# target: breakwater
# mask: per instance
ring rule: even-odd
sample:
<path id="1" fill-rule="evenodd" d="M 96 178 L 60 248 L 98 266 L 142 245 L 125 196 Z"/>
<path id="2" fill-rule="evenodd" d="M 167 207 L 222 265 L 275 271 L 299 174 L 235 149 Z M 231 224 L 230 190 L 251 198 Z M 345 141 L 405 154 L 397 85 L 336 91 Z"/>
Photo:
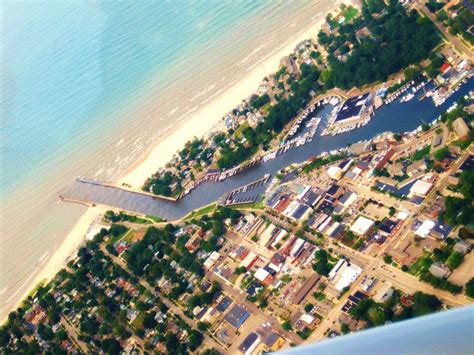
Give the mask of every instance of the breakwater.
<path id="1" fill-rule="evenodd" d="M 160 200 L 160 199 L 110 187 L 82 183 L 77 181 L 62 195 L 86 201 L 91 201 L 145 214 L 157 215 L 168 220 L 180 218 L 193 210 L 217 200 L 229 192 L 261 178 L 267 174 L 274 175 L 281 169 L 293 163 L 300 163 L 325 151 L 330 151 L 345 147 L 349 144 L 369 139 L 376 135 L 386 131 L 399 132 L 412 131 L 423 123 L 433 121 L 456 100 L 474 90 L 474 79 L 472 78 L 440 106 L 435 106 L 431 100 L 413 100 L 403 103 L 396 101 L 377 110 L 371 121 L 365 126 L 349 132 L 335 136 L 319 136 L 308 143 L 290 150 L 277 156 L 273 159 L 253 165 L 220 181 L 209 181 L 203 182 L 184 197 L 175 202 Z M 318 114 L 322 119 L 323 124 L 328 119 L 332 106 L 326 105 Z"/>

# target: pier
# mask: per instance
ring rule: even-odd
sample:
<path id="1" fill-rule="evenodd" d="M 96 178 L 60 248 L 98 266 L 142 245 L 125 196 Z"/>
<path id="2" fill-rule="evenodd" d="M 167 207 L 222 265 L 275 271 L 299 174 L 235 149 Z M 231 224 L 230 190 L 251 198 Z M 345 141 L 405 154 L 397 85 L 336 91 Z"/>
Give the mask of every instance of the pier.
<path id="1" fill-rule="evenodd" d="M 258 158 L 245 165 L 227 171 L 224 179 L 219 181 L 220 171 L 210 171 L 207 179 L 201 182 L 184 196 L 176 200 L 159 198 L 149 193 L 132 191 L 107 184 L 90 184 L 76 181 L 67 191 L 60 193 L 67 199 L 78 200 L 112 206 L 126 210 L 144 214 L 157 215 L 168 220 L 179 219 L 191 211 L 216 201 L 230 192 L 240 187 L 256 181 L 268 174 L 274 175 L 283 168 L 293 163 L 301 163 L 321 153 L 339 149 L 356 142 L 370 139 L 378 134 L 388 131 L 397 132 L 406 132 L 416 130 L 422 123 L 433 121 L 459 98 L 474 90 L 474 79 L 471 79 L 452 95 L 440 106 L 435 106 L 431 100 L 412 100 L 404 103 L 394 102 L 390 105 L 385 105 L 376 111 L 374 116 L 368 124 L 345 134 L 319 137 L 304 145 L 286 150 L 280 148 L 272 159 Z M 331 109 L 326 106 L 320 113 L 322 117 L 329 114 Z"/>

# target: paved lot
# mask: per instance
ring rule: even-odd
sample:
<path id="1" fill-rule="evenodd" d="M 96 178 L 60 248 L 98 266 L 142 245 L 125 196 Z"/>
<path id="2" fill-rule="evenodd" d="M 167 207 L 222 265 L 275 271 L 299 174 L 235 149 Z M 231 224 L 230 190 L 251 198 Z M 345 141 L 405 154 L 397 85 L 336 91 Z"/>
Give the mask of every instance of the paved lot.
<path id="1" fill-rule="evenodd" d="M 469 279 L 474 278 L 474 251 L 465 256 L 463 263 L 455 270 L 449 278 L 449 281 L 462 287 Z"/>

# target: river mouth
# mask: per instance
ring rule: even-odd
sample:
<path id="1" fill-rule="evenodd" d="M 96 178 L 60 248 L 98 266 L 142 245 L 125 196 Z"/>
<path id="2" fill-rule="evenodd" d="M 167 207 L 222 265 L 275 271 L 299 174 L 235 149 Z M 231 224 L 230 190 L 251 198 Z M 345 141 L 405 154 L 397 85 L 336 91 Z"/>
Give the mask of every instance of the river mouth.
<path id="1" fill-rule="evenodd" d="M 313 140 L 305 145 L 292 149 L 278 156 L 274 159 L 261 163 L 223 181 L 217 182 L 204 182 L 183 198 L 175 202 L 167 201 L 155 197 L 144 195 L 107 186 L 103 186 L 76 181 L 71 187 L 64 192 L 64 196 L 79 200 L 107 205 L 138 213 L 159 216 L 167 220 L 173 220 L 181 218 L 193 210 L 212 203 L 231 191 L 262 178 L 267 174 L 274 176 L 281 169 L 293 163 L 300 163 L 325 151 L 330 151 L 339 149 L 362 140 L 368 140 L 381 133 L 389 131 L 394 132 L 406 132 L 413 131 L 422 124 L 433 121 L 450 106 L 461 97 L 468 94 L 474 89 L 474 78 L 470 78 L 465 84 L 440 106 L 436 107 L 431 99 L 421 100 L 415 99 L 402 103 L 397 101 L 379 108 L 372 119 L 367 125 L 336 136 L 320 136 L 321 131 L 324 127 L 333 106 L 328 104 L 316 115 L 322 118 L 322 122 Z M 264 190 L 264 185 L 254 193 L 262 194 Z"/>

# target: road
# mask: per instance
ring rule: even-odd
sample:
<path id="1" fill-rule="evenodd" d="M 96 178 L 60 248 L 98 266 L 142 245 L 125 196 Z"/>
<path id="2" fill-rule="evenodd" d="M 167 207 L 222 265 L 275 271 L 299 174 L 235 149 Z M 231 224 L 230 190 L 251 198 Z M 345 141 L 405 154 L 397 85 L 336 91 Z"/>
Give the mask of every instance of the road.
<path id="1" fill-rule="evenodd" d="M 79 349 L 81 353 L 87 353 L 87 349 L 90 348 L 85 343 L 80 340 L 79 339 L 79 333 L 75 326 L 70 323 L 68 319 L 62 315 L 61 314 L 60 322 L 61 324 L 65 329 L 72 340 Z"/>
<path id="2" fill-rule="evenodd" d="M 474 54 L 469 47 L 462 42 L 458 37 L 451 35 L 447 29 L 442 24 L 438 22 L 435 15 L 431 13 L 425 5 L 426 1 L 420 0 L 416 0 L 415 2 L 418 10 L 421 10 L 423 14 L 427 16 L 434 24 L 438 29 L 449 41 L 454 47 L 459 54 L 465 59 L 472 60 Z"/>
<path id="3" fill-rule="evenodd" d="M 197 329 L 197 321 L 188 317 L 180 308 L 168 299 L 164 297 L 160 297 L 161 301 L 176 315 L 183 319 L 192 329 Z M 129 273 L 133 274 L 128 268 L 124 260 L 116 256 L 109 253 L 103 245 L 101 245 L 100 248 L 102 252 L 113 260 L 116 264 Z M 225 352 L 221 345 L 211 338 L 205 333 L 203 333 L 203 343 L 220 351 Z M 149 291 L 156 296 L 157 293 L 153 287 L 145 280 L 139 277 L 139 283 Z M 157 296 L 163 296 L 162 294 Z"/>
<path id="4" fill-rule="evenodd" d="M 293 333 L 285 331 L 281 326 L 278 320 L 274 317 L 266 313 L 262 310 L 254 303 L 246 300 L 246 293 L 226 283 L 223 283 L 221 279 L 220 279 L 212 273 L 208 277 L 210 280 L 219 282 L 224 292 L 229 295 L 234 299 L 234 303 L 242 305 L 254 315 L 258 316 L 271 324 L 272 329 L 283 335 L 287 339 L 288 339 L 293 343 L 297 345 L 303 343 L 300 337 Z"/>

